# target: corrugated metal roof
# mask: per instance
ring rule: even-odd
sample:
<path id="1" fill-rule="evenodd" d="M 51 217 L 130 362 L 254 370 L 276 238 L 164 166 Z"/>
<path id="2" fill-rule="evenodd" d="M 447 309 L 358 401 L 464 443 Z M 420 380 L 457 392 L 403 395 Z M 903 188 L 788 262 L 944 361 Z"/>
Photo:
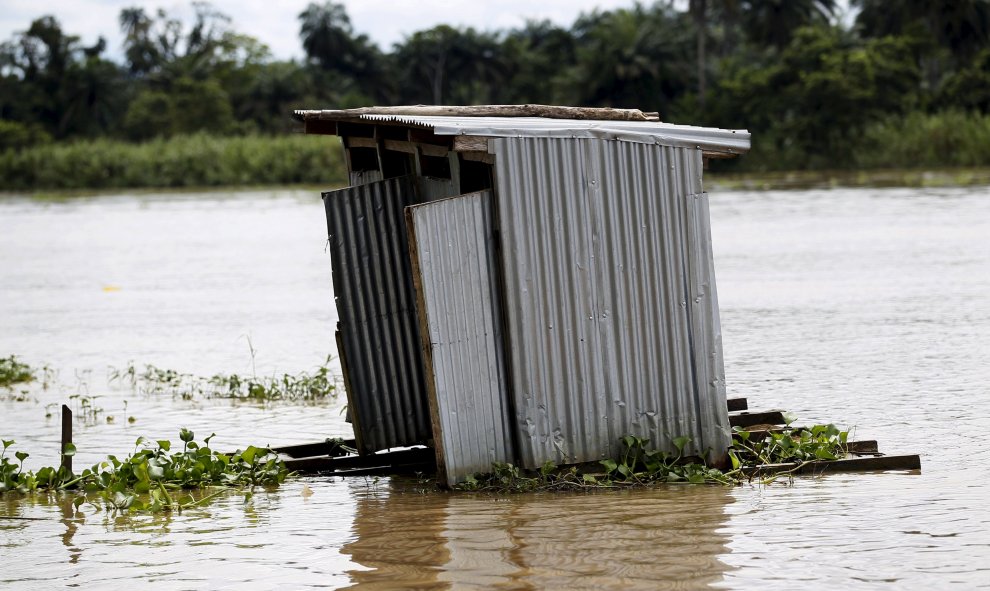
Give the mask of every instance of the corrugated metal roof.
<path id="1" fill-rule="evenodd" d="M 549 459 L 561 464 L 594 461 L 619 454 L 618 439 L 627 434 L 648 438 L 659 448 L 673 452 L 672 438 L 684 435 L 693 438 L 687 453 L 724 452 L 730 443 L 706 198 L 701 187 L 702 155 L 696 150 L 645 144 L 524 137 L 493 140 L 505 288 L 505 314 L 520 463 L 534 469 Z"/>
<path id="2" fill-rule="evenodd" d="M 604 121 L 564 119 L 551 119 L 535 117 L 467 117 L 364 114 L 359 119 L 371 122 L 397 123 L 431 129 L 436 135 L 464 135 L 496 137 L 590 138 L 616 140 L 737 153 L 747 152 L 750 147 L 750 135 L 748 131 L 689 126 L 647 121 Z"/>
<path id="3" fill-rule="evenodd" d="M 492 193 L 486 190 L 408 208 L 407 218 L 415 245 L 413 270 L 418 278 L 420 322 L 426 354 L 426 375 L 432 412 L 440 478 L 452 486 L 472 473 L 490 471 L 492 462 L 514 462 L 513 438 L 502 337 L 502 322 L 492 216 Z"/>
<path id="4" fill-rule="evenodd" d="M 426 442 L 432 436 L 423 370 L 404 212 L 404 207 L 420 202 L 414 177 L 406 176 L 344 189 L 323 194 L 327 218 L 332 260 L 332 274 L 345 356 L 347 361 L 350 411 L 355 415 L 356 437 L 363 451 L 374 451 Z"/>

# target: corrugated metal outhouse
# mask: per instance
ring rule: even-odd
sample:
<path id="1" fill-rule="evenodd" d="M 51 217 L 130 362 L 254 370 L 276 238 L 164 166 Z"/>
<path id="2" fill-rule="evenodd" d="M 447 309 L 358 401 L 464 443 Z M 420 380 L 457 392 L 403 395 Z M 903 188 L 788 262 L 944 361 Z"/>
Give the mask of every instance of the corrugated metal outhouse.
<path id="1" fill-rule="evenodd" d="M 435 447 L 441 480 L 453 484 L 500 461 L 535 469 L 548 460 L 561 464 L 589 462 L 619 455 L 619 438 L 628 434 L 650 439 L 652 445 L 673 452 L 672 438 L 685 435 L 691 438 L 687 453 L 723 460 L 730 441 L 707 198 L 701 183 L 705 159 L 734 156 L 749 150 L 748 132 L 663 124 L 640 111 L 531 106 L 485 107 L 398 107 L 296 112 L 307 132 L 342 136 L 352 187 L 324 194 L 339 319 L 338 340 L 357 443 L 363 453 L 420 443 Z"/>

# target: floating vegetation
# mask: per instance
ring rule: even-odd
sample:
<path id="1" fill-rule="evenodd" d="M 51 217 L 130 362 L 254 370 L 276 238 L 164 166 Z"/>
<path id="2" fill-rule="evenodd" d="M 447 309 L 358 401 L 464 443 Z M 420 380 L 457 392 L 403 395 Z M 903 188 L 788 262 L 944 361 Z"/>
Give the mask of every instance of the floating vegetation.
<path id="1" fill-rule="evenodd" d="M 28 383 L 35 379 L 35 371 L 28 365 L 18 361 L 15 355 L 11 355 L 7 357 L 0 357 L 0 387 L 9 388 L 16 384 Z"/>
<path id="2" fill-rule="evenodd" d="M 145 365 L 143 370 L 138 370 L 132 363 L 123 369 L 110 368 L 107 379 L 111 384 L 118 383 L 126 384 L 142 393 L 158 395 L 162 394 L 189 400 L 197 398 L 218 398 L 260 401 L 313 401 L 336 397 L 339 381 L 329 366 L 332 358 L 328 357 L 324 364 L 311 373 L 285 374 L 268 377 L 246 376 L 235 374 L 217 374 L 209 378 L 199 377 L 149 365 Z"/>
<path id="3" fill-rule="evenodd" d="M 736 485 L 748 481 L 755 468 L 784 464 L 778 472 L 761 477 L 760 483 L 768 483 L 810 462 L 822 460 L 836 460 L 846 456 L 848 432 L 840 430 L 833 425 L 818 425 L 808 428 L 786 428 L 776 432 L 753 432 L 737 428 L 728 454 L 732 469 L 722 470 L 683 455 L 684 448 L 692 439 L 679 436 L 671 440 L 678 453 L 672 454 L 647 448 L 650 440 L 628 435 L 620 440 L 622 452 L 619 458 L 602 460 L 597 464 L 563 467 L 547 462 L 537 471 L 527 471 L 508 463 L 493 463 L 491 473 L 471 475 L 455 489 L 466 491 L 484 491 L 505 493 L 568 490 L 585 490 L 672 483 Z"/>
<path id="4" fill-rule="evenodd" d="M 95 495 L 108 511 L 179 511 L 204 504 L 211 499 L 234 490 L 244 491 L 247 499 L 256 485 L 279 486 L 290 473 L 277 455 L 267 448 L 251 446 L 228 455 L 212 450 L 208 445 L 214 435 L 205 438 L 201 444 L 195 442 L 193 432 L 183 428 L 178 435 L 183 445 L 181 451 L 171 452 L 172 442 L 168 440 L 151 441 L 143 437 L 137 439 L 134 453 L 122 460 L 112 455 L 105 460 L 76 474 L 63 467 L 44 467 L 36 471 L 23 470 L 23 462 L 30 454 L 19 451 L 15 452 L 12 459 L 7 457 L 8 449 L 16 443 L 12 440 L 2 440 L 3 449 L 0 453 L 0 494 L 18 493 L 28 494 L 40 491 L 75 491 L 80 493 L 73 502 L 77 509 Z M 63 456 L 74 456 L 77 449 L 71 444 L 67 444 Z M 199 491 L 209 494 L 195 496 Z"/>
<path id="5" fill-rule="evenodd" d="M 759 437 L 754 437 L 752 432 L 738 428 L 734 430 L 734 443 L 729 453 L 734 465 L 745 466 L 757 466 L 796 462 L 800 463 L 819 460 L 838 460 L 847 454 L 848 433 L 830 424 L 796 429 L 789 428 L 774 432 L 761 432 Z"/>

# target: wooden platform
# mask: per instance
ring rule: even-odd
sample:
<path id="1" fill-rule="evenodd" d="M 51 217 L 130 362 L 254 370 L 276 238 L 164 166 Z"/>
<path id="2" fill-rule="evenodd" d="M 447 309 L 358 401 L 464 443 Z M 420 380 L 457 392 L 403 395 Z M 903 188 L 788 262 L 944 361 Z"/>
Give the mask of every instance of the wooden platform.
<path id="1" fill-rule="evenodd" d="M 346 476 L 433 474 L 436 470 L 434 450 L 426 447 L 414 447 L 359 456 L 355 452 L 355 440 L 328 439 L 322 442 L 272 448 L 283 457 L 288 469 L 299 472 Z M 754 478 L 778 474 L 808 475 L 822 475 L 830 473 L 897 470 L 901 471 L 920 470 L 921 464 L 919 455 L 886 455 L 879 452 L 878 442 L 873 440 L 847 442 L 848 457 L 837 460 L 742 467 L 742 472 Z M 786 430 L 784 414 L 782 410 L 749 411 L 747 398 L 729 398 L 727 402 L 730 426 L 749 430 L 751 440 Z"/>

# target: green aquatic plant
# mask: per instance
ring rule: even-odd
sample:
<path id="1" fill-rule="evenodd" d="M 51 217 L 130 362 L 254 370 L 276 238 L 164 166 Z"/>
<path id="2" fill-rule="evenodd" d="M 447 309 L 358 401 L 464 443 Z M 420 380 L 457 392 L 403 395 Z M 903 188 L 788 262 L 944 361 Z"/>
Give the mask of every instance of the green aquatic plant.
<path id="1" fill-rule="evenodd" d="M 491 473 L 470 475 L 455 489 L 469 491 L 526 492 L 553 490 L 611 488 L 662 483 L 733 483 L 733 476 L 699 462 L 686 460 L 683 455 L 684 448 L 691 440 L 686 437 L 675 438 L 672 442 L 677 450 L 677 455 L 648 449 L 649 439 L 628 435 L 620 439 L 621 453 L 618 459 L 605 459 L 596 464 L 566 467 L 559 467 L 551 461 L 546 462 L 538 471 L 530 472 L 508 463 L 493 463 Z"/>
<path id="2" fill-rule="evenodd" d="M 209 448 L 213 434 L 197 444 L 192 431 L 183 428 L 178 435 L 183 445 L 181 451 L 171 451 L 172 442 L 168 440 L 152 441 L 142 436 L 136 440 L 134 453 L 122 459 L 110 454 L 105 460 L 75 474 L 63 468 L 44 467 L 36 471 L 23 470 L 23 461 L 30 455 L 25 452 L 15 452 L 16 463 L 7 458 L 7 450 L 16 442 L 3 439 L 3 450 L 0 454 L 0 494 L 14 492 L 28 494 L 39 491 L 75 491 L 79 494 L 74 501 L 77 507 L 93 497 L 101 500 L 109 511 L 179 511 L 200 505 L 217 496 L 235 490 L 251 491 L 255 486 L 279 486 L 290 473 L 276 453 L 266 448 L 251 446 L 228 455 Z M 76 448 L 69 443 L 63 451 L 64 456 L 75 456 Z"/>
<path id="3" fill-rule="evenodd" d="M 506 493 L 574 489 L 614 488 L 623 486 L 671 483 L 736 485 L 745 482 L 757 468 L 778 467 L 768 472 L 763 469 L 760 482 L 769 483 L 779 476 L 787 474 L 809 462 L 840 459 L 846 456 L 848 433 L 830 424 L 803 428 L 787 427 L 778 431 L 758 432 L 735 429 L 732 444 L 728 451 L 731 468 L 724 470 L 706 464 L 696 458 L 686 458 L 683 451 L 691 439 L 683 436 L 671 439 L 675 454 L 649 448 L 649 440 L 631 435 L 620 438 L 620 452 L 618 459 L 603 459 L 598 463 L 563 468 L 547 461 L 538 471 L 527 471 L 508 463 L 493 463 L 491 473 L 473 474 L 453 488 L 465 491 L 486 491 Z"/>
<path id="4" fill-rule="evenodd" d="M 35 371 L 29 366 L 17 360 L 16 355 L 11 355 L 7 357 L 0 357 L 0 387 L 9 388 L 16 384 L 28 383 L 35 379 Z"/>
<path id="5" fill-rule="evenodd" d="M 734 466 L 762 466 L 789 463 L 802 463 L 820 460 L 838 460 L 847 454 L 848 432 L 841 430 L 834 425 L 815 425 L 809 428 L 790 428 L 762 433 L 760 437 L 756 437 L 749 431 L 738 428 L 734 429 L 733 446 L 728 450 Z"/>
<path id="6" fill-rule="evenodd" d="M 217 374 L 208 378 L 199 377 L 149 365 L 139 371 L 132 363 L 122 369 L 111 368 L 108 372 L 108 381 L 111 385 L 116 383 L 125 384 L 146 394 L 158 395 L 164 394 L 188 400 L 199 398 L 220 398 L 255 401 L 313 401 L 336 397 L 339 380 L 329 366 L 332 358 L 328 357 L 325 363 L 312 372 L 276 375 L 270 377 L 244 376 L 237 374 Z"/>

